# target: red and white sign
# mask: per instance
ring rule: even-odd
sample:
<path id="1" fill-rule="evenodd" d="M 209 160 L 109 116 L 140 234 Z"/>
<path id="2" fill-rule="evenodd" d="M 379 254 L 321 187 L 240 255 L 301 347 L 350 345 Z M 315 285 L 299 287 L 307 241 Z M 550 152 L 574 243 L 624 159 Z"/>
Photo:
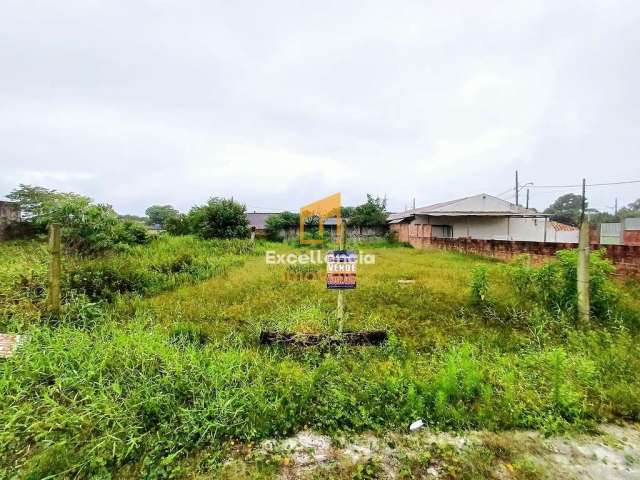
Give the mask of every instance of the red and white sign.
<path id="1" fill-rule="evenodd" d="M 356 288 L 356 275 L 357 255 L 353 252 L 342 250 L 330 251 L 327 255 L 326 259 L 327 267 L 327 289 L 352 289 Z"/>

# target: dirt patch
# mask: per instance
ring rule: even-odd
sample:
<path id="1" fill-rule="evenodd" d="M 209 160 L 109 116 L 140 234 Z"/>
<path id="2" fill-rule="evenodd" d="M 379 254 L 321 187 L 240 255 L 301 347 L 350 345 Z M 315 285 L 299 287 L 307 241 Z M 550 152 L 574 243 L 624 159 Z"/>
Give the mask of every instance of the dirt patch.
<path id="1" fill-rule="evenodd" d="M 561 436 L 546 438 L 534 431 L 525 431 L 496 433 L 473 431 L 461 433 L 437 432 L 425 429 L 406 434 L 391 433 L 381 436 L 367 434 L 349 438 L 334 439 L 308 431 L 299 432 L 296 436 L 280 441 L 266 441 L 259 447 L 265 456 L 278 455 L 283 459 L 275 477 L 286 479 L 335 478 L 459 478 L 530 479 L 538 478 L 555 479 L 601 479 L 624 480 L 640 479 L 640 430 L 637 425 L 602 425 L 598 435 Z"/>
<path id="2" fill-rule="evenodd" d="M 0 358 L 7 358 L 11 356 L 14 352 L 24 341 L 24 336 L 20 335 L 6 334 L 0 333 Z"/>

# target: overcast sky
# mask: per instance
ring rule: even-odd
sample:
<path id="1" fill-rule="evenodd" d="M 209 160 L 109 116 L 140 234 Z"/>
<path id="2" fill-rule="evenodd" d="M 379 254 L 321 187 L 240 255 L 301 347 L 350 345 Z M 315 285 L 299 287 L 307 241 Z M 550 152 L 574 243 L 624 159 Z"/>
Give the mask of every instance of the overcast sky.
<path id="1" fill-rule="evenodd" d="M 496 1 L 492 2 L 320 1 L 52 1 L 3 0 L 0 17 L 0 196 L 22 182 L 85 194 L 112 205 L 121 213 L 141 213 L 153 203 L 169 203 L 184 211 L 212 196 L 232 196 L 253 210 L 294 209 L 326 195 L 342 191 L 344 204 L 361 203 L 367 192 L 387 197 L 391 211 L 402 209 L 415 198 L 419 206 L 483 192 L 509 197 L 516 167 L 522 180 L 540 185 L 615 181 L 640 179 L 640 1 Z M 616 196 L 622 205 L 640 197 L 640 184 L 591 189 L 590 204 L 600 210 L 612 206 Z M 543 208 L 564 190 L 533 189 L 532 206 Z"/>

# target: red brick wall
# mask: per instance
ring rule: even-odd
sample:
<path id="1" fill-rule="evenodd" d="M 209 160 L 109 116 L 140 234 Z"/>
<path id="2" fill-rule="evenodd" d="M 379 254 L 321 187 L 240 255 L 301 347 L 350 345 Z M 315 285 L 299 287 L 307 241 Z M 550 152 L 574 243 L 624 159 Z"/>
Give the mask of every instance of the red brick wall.
<path id="1" fill-rule="evenodd" d="M 430 240 L 430 245 L 446 250 L 460 251 L 490 257 L 507 260 L 524 253 L 528 253 L 534 261 L 539 262 L 551 258 L 559 250 L 576 248 L 576 244 L 553 243 L 518 241 L 488 240 L 467 239 L 463 238 L 454 239 L 434 238 Z M 626 245 L 596 245 L 591 245 L 592 249 L 602 248 L 606 249 L 606 257 L 610 259 L 616 267 L 616 272 L 622 275 L 640 276 L 640 246 Z"/>
<path id="2" fill-rule="evenodd" d="M 636 246 L 640 246 L 640 230 L 625 230 L 623 233 L 623 244 L 626 245 Z"/>
<path id="3" fill-rule="evenodd" d="M 415 248 L 424 248 L 431 244 L 432 225 L 424 224 L 417 224 L 401 223 L 399 224 L 392 224 L 390 227 L 392 231 L 396 233 L 399 241 L 409 243 Z"/>

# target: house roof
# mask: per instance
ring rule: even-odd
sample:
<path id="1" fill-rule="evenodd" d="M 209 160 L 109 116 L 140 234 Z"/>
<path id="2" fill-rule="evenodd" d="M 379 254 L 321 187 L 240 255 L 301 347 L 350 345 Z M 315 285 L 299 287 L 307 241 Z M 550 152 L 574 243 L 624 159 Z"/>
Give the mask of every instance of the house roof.
<path id="1" fill-rule="evenodd" d="M 556 231 L 577 231 L 580 230 L 576 227 L 558 222 L 554 221 L 549 222 L 551 223 L 552 228 Z"/>
<path id="2" fill-rule="evenodd" d="M 277 215 L 277 213 L 252 212 L 247 212 L 246 214 L 250 224 L 250 227 L 254 227 L 257 230 L 264 230 L 266 221 L 270 216 Z"/>
<path id="3" fill-rule="evenodd" d="M 444 216 L 543 216 L 533 209 L 528 209 L 499 198 L 483 193 L 477 195 L 431 205 L 394 214 L 389 215 L 388 221 L 396 223 L 405 219 L 413 217 L 417 215 Z"/>

